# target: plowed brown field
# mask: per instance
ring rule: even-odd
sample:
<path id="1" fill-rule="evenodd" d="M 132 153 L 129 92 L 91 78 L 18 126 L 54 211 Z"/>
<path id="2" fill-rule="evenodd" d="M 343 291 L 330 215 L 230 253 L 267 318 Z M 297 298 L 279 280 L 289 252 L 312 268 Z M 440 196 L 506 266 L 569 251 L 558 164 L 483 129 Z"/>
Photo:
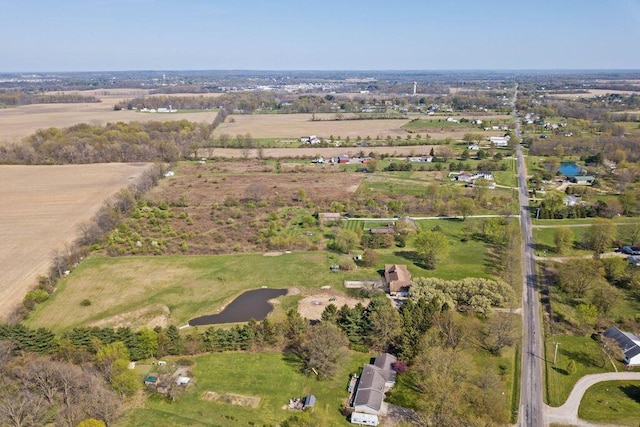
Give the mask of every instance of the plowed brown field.
<path id="1" fill-rule="evenodd" d="M 54 250 L 63 248 L 77 237 L 80 225 L 91 218 L 106 199 L 141 175 L 147 164 L 93 164 L 89 165 L 44 166 L 0 166 L 0 199 L 3 205 L 0 214 L 0 319 L 8 316 L 16 305 L 20 304 L 25 294 L 36 282 L 38 276 L 47 272 Z"/>

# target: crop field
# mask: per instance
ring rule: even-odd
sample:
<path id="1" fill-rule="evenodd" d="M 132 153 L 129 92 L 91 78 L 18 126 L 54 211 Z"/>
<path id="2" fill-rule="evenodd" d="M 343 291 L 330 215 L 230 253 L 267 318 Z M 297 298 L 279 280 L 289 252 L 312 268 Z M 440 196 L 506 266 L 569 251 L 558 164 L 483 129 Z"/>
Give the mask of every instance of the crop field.
<path id="1" fill-rule="evenodd" d="M 85 123 L 93 125 L 103 125 L 109 122 L 156 121 L 170 121 L 183 119 L 195 122 L 212 122 L 218 113 L 213 111 L 208 112 L 147 113 L 126 110 L 114 111 L 113 106 L 122 100 L 144 95 L 147 91 L 122 89 L 109 91 L 100 90 L 94 91 L 84 91 L 80 94 L 98 97 L 103 102 L 97 103 L 43 104 L 34 104 L 12 108 L 0 109 L 0 144 L 7 143 L 17 143 L 34 133 L 39 129 L 54 127 L 62 128 L 81 123 Z"/>
<path id="2" fill-rule="evenodd" d="M 401 127 L 410 120 L 408 119 L 356 120 L 332 120 L 335 114 L 316 114 L 317 121 L 312 121 L 312 114 L 267 114 L 263 115 L 231 115 L 214 131 L 214 137 L 218 137 L 222 134 L 228 134 L 232 136 L 249 133 L 255 138 L 291 138 L 293 144 L 299 145 L 301 136 L 315 135 L 320 138 L 328 138 L 332 135 L 338 139 L 349 137 L 354 139 L 359 136 L 363 138 L 369 136 L 374 139 L 378 136 L 384 138 L 388 135 L 394 138 L 398 135 L 404 137 L 407 133 Z"/>
<path id="3" fill-rule="evenodd" d="M 0 212 L 0 311 L 0 317 L 6 317 L 35 283 L 38 276 L 46 273 L 54 250 L 62 248 L 77 237 L 79 225 L 89 220 L 106 199 L 142 174 L 146 166 L 142 164 L 93 164 L 89 165 L 50 166 L 0 166 L 0 198 L 3 208 Z"/>

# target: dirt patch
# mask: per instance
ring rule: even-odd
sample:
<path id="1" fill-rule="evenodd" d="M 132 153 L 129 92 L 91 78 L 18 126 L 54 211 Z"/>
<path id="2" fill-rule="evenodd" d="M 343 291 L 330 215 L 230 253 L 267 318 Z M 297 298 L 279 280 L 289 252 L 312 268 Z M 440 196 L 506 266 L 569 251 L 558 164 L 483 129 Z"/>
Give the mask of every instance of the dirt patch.
<path id="1" fill-rule="evenodd" d="M 229 404 L 254 408 L 258 408 L 260 403 L 261 399 L 260 397 L 251 396 L 229 393 L 219 393 L 211 391 L 205 391 L 201 397 L 202 400 L 225 403 Z"/>
<path id="2" fill-rule="evenodd" d="M 263 254 L 263 256 L 268 257 L 275 257 L 283 255 L 283 253 L 281 252 L 267 252 Z"/>
<path id="3" fill-rule="evenodd" d="M 170 309 L 166 305 L 160 304 L 154 304 L 128 313 L 124 313 L 91 323 L 90 326 L 101 327 L 126 327 L 137 328 L 143 326 L 153 329 L 157 326 L 163 327 L 167 327 L 169 324 Z"/>
<path id="4" fill-rule="evenodd" d="M 366 307 L 369 303 L 369 299 L 358 299 L 346 296 L 336 291 L 324 290 L 317 294 L 311 295 L 304 298 L 298 303 L 298 312 L 304 317 L 310 320 L 320 320 L 322 313 L 329 304 L 333 304 L 339 308 L 346 304 L 353 309 L 359 302 Z"/>
<path id="5" fill-rule="evenodd" d="M 65 244 L 71 243 L 80 233 L 79 227 L 93 216 L 105 200 L 140 176 L 146 168 L 146 164 L 113 164 L 50 166 L 0 166 L 0 199 L 4 205 L 0 212 L 0 234 L 2 241 L 0 248 L 0 318 L 7 316 L 14 307 L 19 304 L 27 291 L 36 284 L 37 276 L 46 273 L 54 251 L 64 248 Z"/>

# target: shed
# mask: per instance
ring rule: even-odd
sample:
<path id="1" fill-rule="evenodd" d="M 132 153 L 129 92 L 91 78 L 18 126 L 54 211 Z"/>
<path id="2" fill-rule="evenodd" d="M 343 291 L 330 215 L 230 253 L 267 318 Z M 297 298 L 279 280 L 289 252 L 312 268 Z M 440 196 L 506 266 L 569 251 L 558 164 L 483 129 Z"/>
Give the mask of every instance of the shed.
<path id="1" fill-rule="evenodd" d="M 316 398 L 314 395 L 310 394 L 306 396 L 305 396 L 302 401 L 303 405 L 303 409 L 312 408 L 316 407 Z"/>
<path id="2" fill-rule="evenodd" d="M 569 178 L 569 179 L 572 183 L 581 184 L 591 184 L 595 181 L 595 177 L 591 176 L 583 175 L 578 175 L 574 176 Z"/>
<path id="3" fill-rule="evenodd" d="M 356 412 L 351 414 L 351 418 L 350 420 L 352 424 L 372 426 L 379 426 L 379 420 L 377 415 L 368 414 Z"/>

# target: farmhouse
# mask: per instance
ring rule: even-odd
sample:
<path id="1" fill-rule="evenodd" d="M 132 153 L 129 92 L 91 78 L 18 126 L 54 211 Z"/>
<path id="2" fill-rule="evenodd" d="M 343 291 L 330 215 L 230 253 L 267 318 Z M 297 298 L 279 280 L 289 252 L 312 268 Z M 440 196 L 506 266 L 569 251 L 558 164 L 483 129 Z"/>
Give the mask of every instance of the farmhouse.
<path id="1" fill-rule="evenodd" d="M 384 276 L 386 285 L 388 286 L 390 295 L 407 296 L 411 282 L 411 274 L 408 270 L 406 265 L 392 264 L 394 265 L 385 265 Z"/>
<path id="2" fill-rule="evenodd" d="M 640 366 L 640 338 L 631 333 L 621 331 L 616 327 L 611 327 L 605 331 L 604 331 L 602 335 L 616 341 L 616 342 L 624 354 L 624 363 L 629 366 Z"/>

